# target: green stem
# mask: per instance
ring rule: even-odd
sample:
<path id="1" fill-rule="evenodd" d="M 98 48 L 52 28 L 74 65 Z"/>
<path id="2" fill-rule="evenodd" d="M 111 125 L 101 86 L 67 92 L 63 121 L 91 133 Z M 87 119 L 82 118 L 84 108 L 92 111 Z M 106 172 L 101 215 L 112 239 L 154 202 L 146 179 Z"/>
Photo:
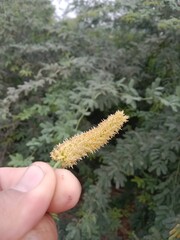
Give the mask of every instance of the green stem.
<path id="1" fill-rule="evenodd" d="M 75 130 L 78 130 L 78 128 L 84 116 L 84 114 L 82 114 L 79 119 L 77 124 Z M 96 100 L 99 95 L 100 97 L 101 93 L 99 93 L 95 95 L 94 100 Z M 89 107 L 88 107 L 84 110 L 87 111 Z"/>
<path id="2" fill-rule="evenodd" d="M 53 167 L 55 169 L 62 167 L 61 166 L 61 164 L 58 160 L 58 163 L 57 161 Z"/>
<path id="3" fill-rule="evenodd" d="M 78 121 L 78 122 L 75 129 L 77 131 L 78 128 L 82 119 L 83 119 L 84 115 L 82 114 Z M 87 112 L 87 109 L 86 110 Z"/>

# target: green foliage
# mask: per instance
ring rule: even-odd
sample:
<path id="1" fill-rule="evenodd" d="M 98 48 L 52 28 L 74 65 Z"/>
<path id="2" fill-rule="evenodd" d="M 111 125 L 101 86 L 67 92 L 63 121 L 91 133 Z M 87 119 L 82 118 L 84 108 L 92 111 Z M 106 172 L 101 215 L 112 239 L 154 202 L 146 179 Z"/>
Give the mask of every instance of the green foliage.
<path id="1" fill-rule="evenodd" d="M 8 162 L 8 166 L 17 167 L 19 167 L 28 166 L 32 164 L 32 161 L 35 159 L 31 156 L 27 157 L 28 158 L 23 158 L 23 156 L 21 154 L 17 153 L 13 155 L 11 155 L 9 156 L 11 160 L 11 161 Z"/>
<path id="2" fill-rule="evenodd" d="M 67 10 L 73 8 L 77 15 L 74 19 L 68 18 L 65 13 L 64 18 L 56 19 L 50 1 L 46 0 L 14 1 L 4 0 L 0 5 L 0 125 L 1 131 L 0 140 L 2 149 L 0 159 L 0 165 L 15 166 L 26 166 L 37 160 L 47 161 L 51 163 L 49 153 L 56 144 L 75 134 L 88 129 L 95 125 L 109 114 L 114 112 L 118 109 L 123 109 L 130 117 L 129 122 L 110 144 L 97 153 L 80 162 L 73 171 L 77 174 L 82 183 L 84 190 L 81 202 L 68 218 L 61 216 L 60 223 L 60 239 L 73 240 L 105 239 L 110 240 L 154 240 L 177 239 L 180 221 L 180 138 L 180 130 L 179 126 L 180 118 L 180 48 L 179 37 L 180 7 L 177 1 L 172 0 L 164 1 L 157 0 L 153 1 L 139 0 L 129 1 L 72 1 Z"/>

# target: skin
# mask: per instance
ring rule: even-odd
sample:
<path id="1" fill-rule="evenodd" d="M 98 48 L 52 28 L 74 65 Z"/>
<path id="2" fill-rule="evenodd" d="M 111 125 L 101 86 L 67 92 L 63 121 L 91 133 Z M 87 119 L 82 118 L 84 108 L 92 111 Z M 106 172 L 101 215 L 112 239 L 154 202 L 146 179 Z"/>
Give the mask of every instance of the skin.
<path id="1" fill-rule="evenodd" d="M 49 213 L 60 213 L 68 210 L 74 207 L 78 202 L 81 192 L 81 185 L 75 176 L 69 171 L 65 169 L 59 169 L 55 170 L 47 164 L 43 162 L 36 162 L 30 167 L 32 171 L 31 172 L 26 179 L 27 184 L 22 184 L 22 180 L 29 170 L 29 168 L 0 168 L 0 233 L 1 239 L 8 240 L 58 240 L 56 225 L 55 224 Z M 38 178 L 37 172 L 42 173 L 42 176 Z"/>

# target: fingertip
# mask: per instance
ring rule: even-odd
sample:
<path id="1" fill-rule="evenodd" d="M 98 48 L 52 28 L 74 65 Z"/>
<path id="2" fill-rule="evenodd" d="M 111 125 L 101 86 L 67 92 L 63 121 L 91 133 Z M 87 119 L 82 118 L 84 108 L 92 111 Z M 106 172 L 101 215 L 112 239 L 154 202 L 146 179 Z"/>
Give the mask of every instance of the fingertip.
<path id="1" fill-rule="evenodd" d="M 56 178 L 56 185 L 55 192 L 53 197 L 49 208 L 48 211 L 56 213 L 59 213 L 68 210 L 72 208 L 78 203 L 81 193 L 81 185 L 79 181 L 74 175 L 71 171 L 64 169 L 57 169 L 59 170 L 55 170 Z"/>

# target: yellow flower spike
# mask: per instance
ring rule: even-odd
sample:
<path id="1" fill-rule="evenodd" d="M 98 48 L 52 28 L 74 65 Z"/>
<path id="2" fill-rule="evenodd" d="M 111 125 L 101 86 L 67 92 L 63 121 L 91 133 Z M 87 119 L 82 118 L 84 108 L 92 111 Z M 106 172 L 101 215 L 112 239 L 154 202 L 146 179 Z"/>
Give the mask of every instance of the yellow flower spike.
<path id="1" fill-rule="evenodd" d="M 178 224 L 170 231 L 169 235 L 170 233 L 170 237 L 167 239 L 170 240 L 180 239 L 180 224 Z"/>
<path id="2" fill-rule="evenodd" d="M 116 113 L 111 115 L 100 123 L 99 122 L 98 126 L 93 128 L 86 132 L 76 135 L 69 139 L 64 141 L 62 144 L 58 144 L 52 151 L 50 155 L 52 159 L 59 162 L 62 168 L 66 168 L 71 167 L 76 164 L 78 163 L 76 162 L 89 154 L 89 153 L 93 153 L 101 147 L 108 143 L 108 142 L 122 127 L 124 123 L 128 121 L 128 116 L 125 115 L 123 111 L 117 111 Z"/>

